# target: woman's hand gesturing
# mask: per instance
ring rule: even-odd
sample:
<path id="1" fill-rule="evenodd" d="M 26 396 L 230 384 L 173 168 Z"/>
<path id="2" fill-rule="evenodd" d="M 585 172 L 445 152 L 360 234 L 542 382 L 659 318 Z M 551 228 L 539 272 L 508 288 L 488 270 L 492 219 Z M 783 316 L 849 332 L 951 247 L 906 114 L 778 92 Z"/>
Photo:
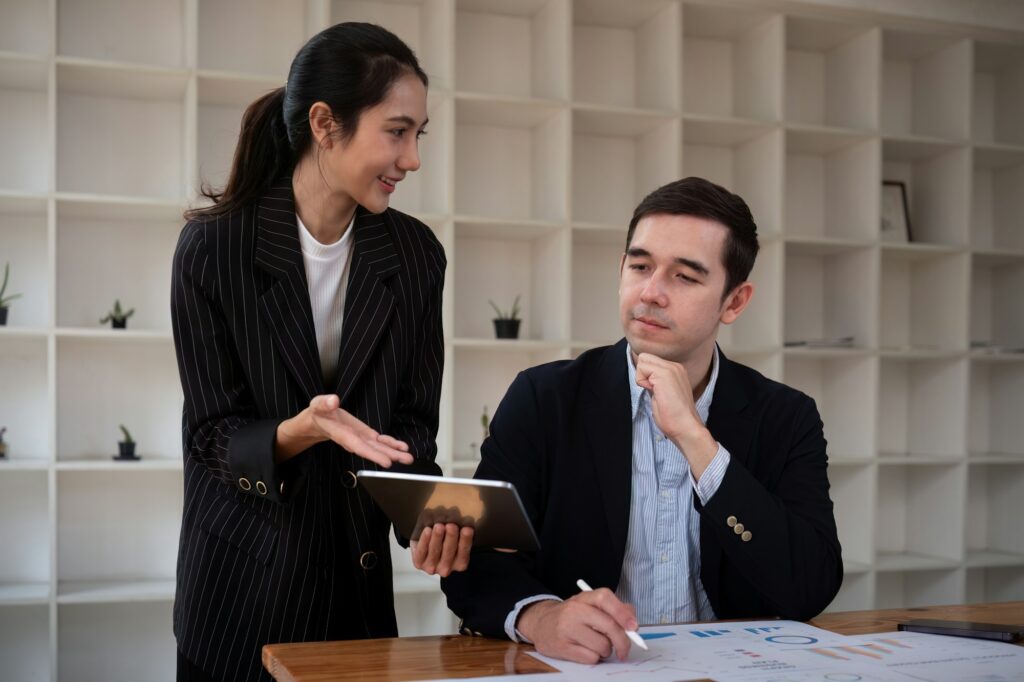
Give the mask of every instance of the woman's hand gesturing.
<path id="1" fill-rule="evenodd" d="M 317 443 L 332 440 L 351 453 L 387 468 L 395 462 L 410 464 L 414 461 L 407 444 L 390 436 L 380 434 L 350 413 L 340 408 L 340 401 L 337 395 L 329 394 L 315 396 L 308 407 L 294 417 L 281 423 L 278 427 L 275 445 L 275 454 L 278 462 L 284 461 Z"/>

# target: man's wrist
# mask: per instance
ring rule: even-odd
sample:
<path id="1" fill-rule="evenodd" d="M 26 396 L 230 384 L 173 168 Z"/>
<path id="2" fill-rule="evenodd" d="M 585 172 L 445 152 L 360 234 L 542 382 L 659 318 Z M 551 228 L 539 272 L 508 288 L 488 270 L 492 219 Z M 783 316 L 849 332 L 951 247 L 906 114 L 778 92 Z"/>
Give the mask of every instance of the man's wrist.
<path id="1" fill-rule="evenodd" d="M 697 427 L 685 431 L 673 439 L 674 443 L 686 457 L 695 480 L 697 480 L 716 455 L 718 450 L 718 444 L 715 438 L 703 424 L 698 424 Z"/>
<path id="2" fill-rule="evenodd" d="M 557 606 L 560 602 L 548 599 L 526 605 L 522 610 L 516 622 L 513 627 L 530 641 L 535 642 L 534 630 L 537 622 L 548 610 Z"/>

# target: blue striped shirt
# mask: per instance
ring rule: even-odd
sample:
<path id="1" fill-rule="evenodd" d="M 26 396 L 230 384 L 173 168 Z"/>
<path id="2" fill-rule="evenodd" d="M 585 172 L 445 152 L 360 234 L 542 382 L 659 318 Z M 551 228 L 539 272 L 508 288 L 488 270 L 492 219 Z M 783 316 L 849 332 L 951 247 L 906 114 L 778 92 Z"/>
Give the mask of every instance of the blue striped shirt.
<path id="1" fill-rule="evenodd" d="M 636 384 L 636 371 L 628 345 L 627 352 L 633 426 L 632 491 L 629 527 L 624 561 L 616 596 L 635 607 L 639 624 L 713 620 L 715 616 L 700 580 L 699 532 L 701 518 L 692 505 L 695 492 L 703 505 L 713 496 L 721 483 L 730 460 L 729 452 L 720 445 L 714 458 L 698 481 L 694 481 L 686 457 L 660 430 L 653 419 L 650 393 Z M 708 384 L 695 405 L 702 422 L 706 424 L 718 377 L 719 357 L 716 347 Z"/>
<path id="2" fill-rule="evenodd" d="M 719 444 L 718 452 L 698 481 L 693 480 L 686 458 L 674 444 L 661 433 L 652 416 L 649 392 L 636 384 L 636 370 L 630 347 L 626 347 L 632 414 L 632 480 L 630 517 L 625 556 L 616 595 L 624 602 L 634 605 L 640 624 L 713 620 L 715 616 L 700 580 L 699 532 L 700 520 L 692 499 L 695 490 L 703 505 L 717 492 L 730 461 L 730 453 Z M 527 641 L 515 627 L 520 612 L 529 604 L 543 600 L 560 600 L 556 595 L 542 594 L 520 600 L 505 620 L 505 632 L 512 641 Z M 706 423 L 718 378 L 719 355 L 716 347 L 708 384 L 695 405 L 702 422 Z"/>

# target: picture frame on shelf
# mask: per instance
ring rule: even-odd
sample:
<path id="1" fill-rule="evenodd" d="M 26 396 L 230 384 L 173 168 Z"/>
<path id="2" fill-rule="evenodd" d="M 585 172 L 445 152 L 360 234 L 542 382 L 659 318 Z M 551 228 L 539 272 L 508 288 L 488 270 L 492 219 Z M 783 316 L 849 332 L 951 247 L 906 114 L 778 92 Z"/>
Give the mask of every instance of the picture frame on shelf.
<path id="1" fill-rule="evenodd" d="M 905 182 L 883 179 L 881 197 L 881 219 L 880 232 L 882 241 L 890 243 L 908 243 L 912 241 L 911 223 Z"/>

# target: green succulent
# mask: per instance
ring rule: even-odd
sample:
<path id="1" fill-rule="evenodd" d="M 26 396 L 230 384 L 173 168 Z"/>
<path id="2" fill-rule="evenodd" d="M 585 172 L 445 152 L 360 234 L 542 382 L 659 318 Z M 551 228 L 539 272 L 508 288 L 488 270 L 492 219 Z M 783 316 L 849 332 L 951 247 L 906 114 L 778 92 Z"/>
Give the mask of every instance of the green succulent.
<path id="1" fill-rule="evenodd" d="M 118 426 L 124 437 L 123 442 L 131 444 L 135 442 L 127 428 L 122 424 Z"/>
<path id="2" fill-rule="evenodd" d="M 9 278 L 9 263 L 5 263 L 3 280 L 0 286 L 0 308 L 8 307 L 10 302 L 20 297 L 22 294 L 16 294 L 6 295 L 5 296 Z"/>
<path id="3" fill-rule="evenodd" d="M 111 321 L 116 321 L 120 322 L 126 320 L 134 314 L 134 308 L 124 311 L 121 306 L 119 300 L 115 300 L 112 310 L 108 312 L 107 316 L 101 319 L 99 323 L 104 324 Z"/>
<path id="4" fill-rule="evenodd" d="M 489 303 L 496 313 L 499 320 L 515 320 L 519 319 L 519 314 L 520 310 L 519 305 L 520 297 L 518 294 L 514 300 L 513 305 L 510 312 L 507 314 L 496 305 L 493 301 L 489 300 Z"/>

